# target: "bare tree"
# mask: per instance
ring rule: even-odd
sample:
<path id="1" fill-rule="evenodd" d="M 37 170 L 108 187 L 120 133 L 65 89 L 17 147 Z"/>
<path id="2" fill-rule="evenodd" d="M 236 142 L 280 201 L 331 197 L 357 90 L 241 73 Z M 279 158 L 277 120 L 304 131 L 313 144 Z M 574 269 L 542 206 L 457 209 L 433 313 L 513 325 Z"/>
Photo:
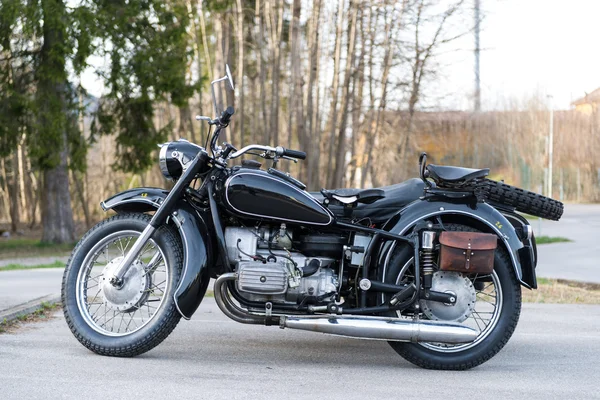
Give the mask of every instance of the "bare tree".
<path id="1" fill-rule="evenodd" d="M 319 31 L 322 0 L 314 0 L 311 16 L 309 23 L 309 40 L 310 56 L 309 63 L 310 69 L 308 79 L 306 117 L 308 125 L 306 136 L 308 144 L 305 149 L 309 150 L 308 166 L 306 175 L 304 178 L 308 183 L 309 188 L 313 189 L 317 189 L 319 185 L 319 177 L 318 172 L 320 160 L 320 129 L 318 125 L 319 91 L 318 87 L 320 67 L 320 48 Z"/>
<path id="2" fill-rule="evenodd" d="M 349 16 L 347 50 L 347 56 L 344 74 L 344 80 L 342 86 L 342 92 L 341 96 L 342 102 L 339 113 L 341 118 L 340 123 L 337 142 L 336 162 L 334 172 L 330 175 L 331 179 L 328 186 L 332 187 L 341 186 L 345 170 L 346 144 L 346 128 L 348 117 L 350 83 L 354 73 L 356 34 L 356 25 L 359 2 L 355 0 L 351 0 L 349 8 Z"/>

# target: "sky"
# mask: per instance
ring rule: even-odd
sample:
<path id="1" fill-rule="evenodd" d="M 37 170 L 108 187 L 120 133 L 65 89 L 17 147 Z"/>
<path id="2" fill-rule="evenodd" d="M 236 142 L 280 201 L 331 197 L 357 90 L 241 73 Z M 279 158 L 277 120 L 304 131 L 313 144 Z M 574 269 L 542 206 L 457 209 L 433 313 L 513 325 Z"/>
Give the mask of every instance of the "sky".
<path id="1" fill-rule="evenodd" d="M 569 109 L 572 101 L 600 87 L 600 0 L 480 0 L 484 18 L 480 35 L 482 103 L 484 109 L 500 108 L 511 99 L 523 99 L 538 93 L 544 98 L 551 94 L 554 109 Z M 468 35 L 458 45 L 459 51 L 443 55 L 440 62 L 444 64 L 444 81 L 441 88 L 455 94 L 448 101 L 451 108 L 470 108 L 472 103 L 471 96 L 474 89 L 474 57 L 472 51 L 474 47 L 473 35 Z M 473 4 L 474 0 L 465 0 Z"/>
<path id="2" fill-rule="evenodd" d="M 552 96 L 552 108 L 557 109 L 569 109 L 572 101 L 600 87 L 600 0 L 480 0 L 484 19 L 481 26 L 480 40 L 481 52 L 481 67 L 482 107 L 487 110 L 502 108 L 516 100 L 523 102 L 529 97 L 536 95 L 548 101 L 547 96 Z M 474 89 L 474 35 L 466 35 L 454 44 L 454 48 L 444 52 L 437 58 L 443 72 L 432 90 L 436 92 L 427 102 L 428 107 L 469 110 L 472 106 L 472 96 Z M 95 96 L 101 95 L 103 85 L 90 69 L 83 74 L 82 83 Z M 91 59 L 93 65 L 103 64 L 102 59 Z M 467 7 L 471 7 L 475 0 L 465 0 Z"/>

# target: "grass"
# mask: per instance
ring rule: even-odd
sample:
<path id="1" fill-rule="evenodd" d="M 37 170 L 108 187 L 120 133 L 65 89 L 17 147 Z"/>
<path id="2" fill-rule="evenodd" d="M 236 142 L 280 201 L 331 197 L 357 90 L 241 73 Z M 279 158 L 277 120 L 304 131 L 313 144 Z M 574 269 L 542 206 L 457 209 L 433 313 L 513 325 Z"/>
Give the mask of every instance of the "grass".
<path id="1" fill-rule="evenodd" d="M 16 319 L 9 321 L 5 320 L 0 322 L 0 333 L 9 333 L 13 332 L 25 324 L 32 322 L 37 322 L 43 320 L 49 319 L 52 313 L 60 307 L 60 303 L 51 304 L 46 302 L 42 302 L 40 308 L 32 313 L 28 314 L 19 315 Z"/>
<path id="2" fill-rule="evenodd" d="M 24 257 L 49 256 L 65 256 L 69 254 L 75 245 L 76 243 L 57 244 L 45 243 L 35 239 L 21 238 L 15 238 L 11 239 L 0 239 L 0 259 L 4 259 Z"/>
<path id="3" fill-rule="evenodd" d="M 563 237 L 556 237 L 542 236 L 538 236 L 540 237 L 535 237 L 537 245 L 554 243 L 565 242 L 571 242 L 571 240 L 567 238 Z"/>
<path id="4" fill-rule="evenodd" d="M 536 303 L 573 304 L 600 304 L 600 284 L 590 284 L 572 281 L 558 279 L 538 278 L 538 290 L 523 290 L 523 302 Z"/>
<path id="5" fill-rule="evenodd" d="M 59 261 L 55 261 L 54 263 L 46 264 L 31 265 L 13 264 L 9 264 L 3 267 L 0 267 L 0 271 L 15 270 L 26 270 L 35 269 L 58 268 L 64 268 L 66 263 Z"/>

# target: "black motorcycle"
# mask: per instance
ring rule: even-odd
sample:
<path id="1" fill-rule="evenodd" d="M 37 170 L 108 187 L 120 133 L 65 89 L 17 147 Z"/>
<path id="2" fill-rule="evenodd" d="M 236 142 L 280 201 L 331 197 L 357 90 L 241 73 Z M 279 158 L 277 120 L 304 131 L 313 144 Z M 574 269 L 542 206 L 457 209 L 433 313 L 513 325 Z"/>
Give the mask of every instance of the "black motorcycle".
<path id="1" fill-rule="evenodd" d="M 101 203 L 103 209 L 117 212 L 88 231 L 75 247 L 62 279 L 62 301 L 65 318 L 73 334 L 86 348 L 105 356 L 137 356 L 155 347 L 170 334 L 181 318 L 190 319 L 205 295 L 212 277 L 215 302 L 225 315 L 240 323 L 269 325 L 367 339 L 387 340 L 398 355 L 426 369 L 469 369 L 490 359 L 507 343 L 518 322 L 521 306 L 521 286 L 536 289 L 536 245 L 530 224 L 518 211 L 558 221 L 564 206 L 557 201 L 486 178 L 490 170 L 427 165 L 425 153 L 420 158 L 420 178 L 381 188 L 324 190 L 310 194 L 303 183 L 276 168 L 279 161 L 305 159 L 305 152 L 254 144 L 237 151 L 231 144 L 217 145 L 220 132 L 227 127 L 235 111 L 229 106 L 218 118 L 198 117 L 215 129 L 206 148 L 181 139 L 161 145 L 159 163 L 165 177 L 176 182 L 170 191 L 148 187 L 126 190 Z M 257 155 L 273 163 L 267 170 L 256 160 L 246 160 L 230 168 L 228 161 L 246 155 Z M 228 66 L 226 76 L 211 83 L 232 81 Z"/>

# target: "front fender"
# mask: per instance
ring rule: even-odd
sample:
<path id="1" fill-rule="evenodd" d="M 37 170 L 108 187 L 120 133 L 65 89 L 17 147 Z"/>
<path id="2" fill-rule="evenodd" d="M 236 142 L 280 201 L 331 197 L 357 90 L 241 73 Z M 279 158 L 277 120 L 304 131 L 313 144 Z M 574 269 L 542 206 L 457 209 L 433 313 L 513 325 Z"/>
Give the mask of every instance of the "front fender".
<path id="1" fill-rule="evenodd" d="M 516 276 L 520 283 L 527 288 L 536 288 L 537 284 L 533 262 L 530 249 L 522 243 L 513 226 L 498 210 L 486 203 L 463 204 L 438 201 L 419 200 L 412 203 L 400 211 L 385 224 L 384 229 L 400 235 L 404 235 L 421 220 L 437 216 L 452 216 L 460 218 L 462 223 L 469 225 L 469 219 L 477 226 L 485 226 L 486 230 L 497 235 L 510 255 Z M 384 264 L 384 277 L 388 258 Z"/>
<path id="2" fill-rule="evenodd" d="M 209 267 L 213 262 L 211 250 L 212 246 L 207 222 L 211 216 L 196 211 L 190 205 L 183 201 L 179 201 L 171 214 L 170 219 L 177 228 L 183 247 L 184 263 L 179 284 L 173 295 L 176 306 L 183 318 L 189 319 L 199 306 L 206 292 L 210 278 Z M 169 192 L 159 188 L 135 188 L 117 194 L 101 203 L 102 208 L 106 211 L 111 209 L 117 212 L 143 212 L 156 211 Z"/>
<path id="3" fill-rule="evenodd" d="M 168 194 L 168 191 L 160 188 L 146 187 L 140 187 L 127 190 L 116 194 L 101 203 L 100 204 L 104 211 L 113 210 L 117 212 L 144 212 L 155 211 L 162 203 Z"/>

